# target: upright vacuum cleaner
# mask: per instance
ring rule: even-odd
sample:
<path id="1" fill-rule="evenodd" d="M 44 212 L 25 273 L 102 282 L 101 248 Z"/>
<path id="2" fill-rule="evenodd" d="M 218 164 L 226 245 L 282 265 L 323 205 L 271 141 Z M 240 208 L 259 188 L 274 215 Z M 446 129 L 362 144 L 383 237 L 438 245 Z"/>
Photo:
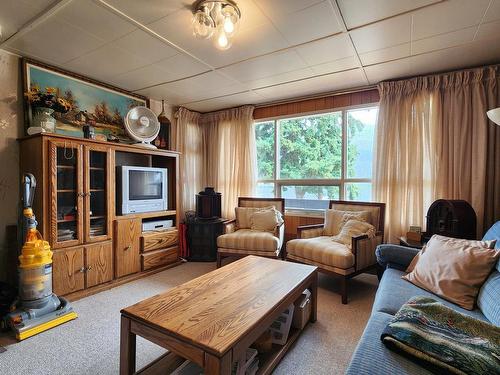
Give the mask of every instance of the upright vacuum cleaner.
<path id="1" fill-rule="evenodd" d="M 22 182 L 23 190 L 23 233 L 25 240 L 19 259 L 18 273 L 19 277 L 19 284 L 18 299 L 13 305 L 10 313 L 5 318 L 7 323 L 14 331 L 18 340 L 22 340 L 74 319 L 78 317 L 67 300 L 52 293 L 52 252 L 48 242 L 44 241 L 40 233 L 37 229 L 37 222 L 32 209 L 32 205 L 36 184 L 35 176 L 28 173 L 23 176 Z"/>

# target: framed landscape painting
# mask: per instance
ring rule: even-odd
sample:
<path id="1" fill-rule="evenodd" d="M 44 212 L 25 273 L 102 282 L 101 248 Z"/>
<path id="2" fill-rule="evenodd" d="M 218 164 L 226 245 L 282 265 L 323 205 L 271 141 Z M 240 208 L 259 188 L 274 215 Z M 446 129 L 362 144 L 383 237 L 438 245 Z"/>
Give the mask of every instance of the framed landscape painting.
<path id="1" fill-rule="evenodd" d="M 38 99 L 47 97 L 47 93 L 51 94 L 53 108 L 56 108 L 52 115 L 56 119 L 55 132 L 60 134 L 79 137 L 83 137 L 83 126 L 87 124 L 94 126 L 96 133 L 115 136 L 122 141 L 130 141 L 124 127 L 124 118 L 130 109 L 137 106 L 148 106 L 149 102 L 146 98 L 76 74 L 69 72 L 28 59 L 23 59 L 24 79 L 24 89 L 28 99 L 27 112 L 27 128 L 33 123 L 32 109 L 35 103 L 40 107 L 40 103 L 34 102 L 32 98 Z"/>

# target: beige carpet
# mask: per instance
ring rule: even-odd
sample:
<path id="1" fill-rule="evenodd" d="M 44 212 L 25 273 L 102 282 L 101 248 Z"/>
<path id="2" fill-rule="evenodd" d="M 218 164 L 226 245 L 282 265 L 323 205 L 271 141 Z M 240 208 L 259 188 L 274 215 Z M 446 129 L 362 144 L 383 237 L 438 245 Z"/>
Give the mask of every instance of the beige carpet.
<path id="1" fill-rule="evenodd" d="M 119 335 L 120 309 L 194 278 L 215 268 L 215 263 L 188 263 L 143 279 L 138 280 L 72 303 L 79 316 L 77 320 L 70 322 L 22 342 L 8 345 L 5 352 L 0 354 L 0 374 L 117 374 L 119 359 Z M 369 316 L 375 292 L 378 284 L 375 275 L 361 275 L 351 281 L 350 288 L 350 301 L 348 305 L 342 305 L 335 280 L 320 274 L 318 306 L 318 321 L 308 326 L 299 338 L 295 345 L 275 370 L 275 374 L 343 374 Z M 161 348 L 138 337 L 137 350 L 138 354 L 137 363 L 139 369 L 165 351 Z M 0 346 L 8 340 L 0 339 Z"/>

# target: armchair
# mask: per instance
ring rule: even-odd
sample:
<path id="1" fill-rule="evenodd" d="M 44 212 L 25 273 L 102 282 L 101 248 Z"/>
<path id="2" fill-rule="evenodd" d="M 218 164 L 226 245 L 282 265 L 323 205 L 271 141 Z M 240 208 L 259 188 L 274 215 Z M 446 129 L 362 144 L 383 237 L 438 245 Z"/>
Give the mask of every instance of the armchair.
<path id="1" fill-rule="evenodd" d="M 217 269 L 221 266 L 223 258 L 231 256 L 240 258 L 249 255 L 255 255 L 274 258 L 280 258 L 282 255 L 281 251 L 284 240 L 284 223 L 277 225 L 273 232 L 251 230 L 248 226 L 243 223 L 239 223 L 237 219 L 225 221 L 223 234 L 217 238 Z M 254 198 L 238 197 L 238 207 L 255 208 L 262 208 L 272 206 L 277 210 L 284 214 L 284 199 L 280 198 Z"/>
<path id="2" fill-rule="evenodd" d="M 286 259 L 317 266 L 319 271 L 340 278 L 341 284 L 342 303 L 347 304 L 347 280 L 359 274 L 376 267 L 377 263 L 375 250 L 378 245 L 383 243 L 385 204 L 380 203 L 345 201 L 335 201 L 331 200 L 328 208 L 343 211 L 368 211 L 368 222 L 376 228 L 376 235 L 372 239 L 366 235 L 362 235 L 352 238 L 351 248 L 345 245 L 332 241 L 331 236 L 325 229 L 325 224 L 301 226 L 297 228 L 297 238 L 286 243 Z"/>

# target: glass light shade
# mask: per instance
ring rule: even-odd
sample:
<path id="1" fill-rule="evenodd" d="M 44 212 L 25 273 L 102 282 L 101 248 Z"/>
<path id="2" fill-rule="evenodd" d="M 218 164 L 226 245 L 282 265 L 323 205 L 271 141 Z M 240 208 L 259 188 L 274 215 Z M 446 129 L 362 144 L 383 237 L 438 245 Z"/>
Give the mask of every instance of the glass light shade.
<path id="1" fill-rule="evenodd" d="M 223 21 L 223 25 L 225 33 L 229 36 L 231 36 L 235 34 L 239 26 L 239 22 L 240 18 L 239 15 L 234 7 L 230 5 L 227 5 L 223 7 L 222 11 Z"/>
<path id="2" fill-rule="evenodd" d="M 217 49 L 222 50 L 226 50 L 230 48 L 232 44 L 231 38 L 227 35 L 224 29 L 223 25 L 219 26 L 217 29 L 214 36 L 214 44 Z"/>
<path id="3" fill-rule="evenodd" d="M 500 107 L 498 108 L 489 110 L 487 113 L 488 118 L 493 122 L 498 125 L 500 125 Z"/>
<path id="4" fill-rule="evenodd" d="M 215 25 L 213 20 L 210 16 L 207 9 L 203 10 L 199 10 L 194 14 L 192 22 L 193 30 L 193 34 L 197 37 L 201 38 L 206 39 L 210 38 L 214 33 Z"/>

